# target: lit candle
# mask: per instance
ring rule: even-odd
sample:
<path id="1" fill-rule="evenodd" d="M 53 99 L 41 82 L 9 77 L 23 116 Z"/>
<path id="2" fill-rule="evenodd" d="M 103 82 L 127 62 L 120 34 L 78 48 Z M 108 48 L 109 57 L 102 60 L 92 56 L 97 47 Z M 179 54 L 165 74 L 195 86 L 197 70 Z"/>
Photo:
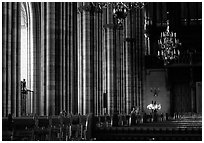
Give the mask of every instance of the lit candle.
<path id="1" fill-rule="evenodd" d="M 158 50 L 158 56 L 160 56 L 160 52 Z"/>

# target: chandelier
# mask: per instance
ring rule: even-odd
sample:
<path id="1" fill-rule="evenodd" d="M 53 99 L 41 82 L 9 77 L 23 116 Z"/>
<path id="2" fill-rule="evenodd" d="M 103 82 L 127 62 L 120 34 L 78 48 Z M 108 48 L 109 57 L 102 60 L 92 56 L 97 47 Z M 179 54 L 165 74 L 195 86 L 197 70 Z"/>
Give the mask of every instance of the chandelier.
<path id="1" fill-rule="evenodd" d="M 157 57 L 158 56 L 160 59 L 164 60 L 164 65 L 166 65 L 170 63 L 170 61 L 174 60 L 178 58 L 180 54 L 179 47 L 181 44 L 177 38 L 176 40 L 176 33 L 170 32 L 169 29 L 169 20 L 167 20 L 167 28 L 165 32 L 161 32 L 161 36 L 159 41 L 158 39 L 159 48 Z"/>
<path id="2" fill-rule="evenodd" d="M 151 101 L 153 102 L 147 106 L 147 109 L 152 110 L 152 112 L 156 112 L 161 109 L 161 104 L 157 104 L 155 100 L 155 102 Z"/>
<path id="3" fill-rule="evenodd" d="M 126 17 L 127 17 L 128 11 L 132 10 L 133 9 L 140 9 L 144 7 L 145 5 L 145 3 L 143 2 L 92 2 L 93 6 L 98 9 L 103 10 L 101 9 L 108 8 L 110 6 L 114 7 L 113 8 L 113 14 L 116 19 L 117 19 L 117 23 L 121 25 Z"/>

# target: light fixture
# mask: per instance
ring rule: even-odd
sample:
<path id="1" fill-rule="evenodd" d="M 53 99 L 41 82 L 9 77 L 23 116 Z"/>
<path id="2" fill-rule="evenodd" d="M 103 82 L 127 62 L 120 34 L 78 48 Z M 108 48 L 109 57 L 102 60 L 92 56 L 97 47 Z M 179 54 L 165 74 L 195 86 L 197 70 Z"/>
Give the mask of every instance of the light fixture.
<path id="1" fill-rule="evenodd" d="M 176 40 L 176 33 L 170 32 L 169 27 L 169 20 L 167 20 L 167 28 L 165 32 L 161 32 L 161 36 L 159 41 L 158 39 L 159 48 L 157 56 L 161 59 L 164 60 L 164 65 L 166 65 L 170 63 L 170 61 L 177 59 L 179 57 L 180 53 L 179 47 L 181 44 L 177 38 Z M 167 14 L 169 14 L 168 11 Z"/>
<path id="2" fill-rule="evenodd" d="M 155 113 L 159 110 L 161 110 L 161 104 L 157 104 L 155 100 L 155 102 L 151 101 L 153 102 L 147 106 L 147 109 L 152 110 L 152 113 Z"/>
<path id="3" fill-rule="evenodd" d="M 109 8 L 107 7 L 112 6 L 113 8 L 113 13 L 114 17 L 117 19 L 118 24 L 122 24 L 124 20 L 127 16 L 128 12 L 129 11 L 133 9 L 140 9 L 144 7 L 145 5 L 145 3 L 143 2 L 94 2 L 92 3 L 94 7 L 100 10 L 104 9 L 105 8 Z"/>

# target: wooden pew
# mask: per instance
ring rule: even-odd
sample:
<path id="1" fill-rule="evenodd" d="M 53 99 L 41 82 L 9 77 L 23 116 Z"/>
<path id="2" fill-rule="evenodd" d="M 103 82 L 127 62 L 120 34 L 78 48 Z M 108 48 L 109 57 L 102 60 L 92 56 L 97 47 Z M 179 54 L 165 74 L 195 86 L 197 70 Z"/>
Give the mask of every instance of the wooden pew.
<path id="1" fill-rule="evenodd" d="M 4 117 L 2 119 L 2 141 L 11 141 L 13 137 L 13 132 L 11 128 L 9 128 L 9 125 L 8 118 Z"/>
<path id="2" fill-rule="evenodd" d="M 32 141 L 34 138 L 34 133 L 35 121 L 33 117 L 17 117 L 13 119 L 14 123 L 14 129 L 13 140 L 17 140 L 17 141 L 21 140 L 25 140 Z"/>
<path id="3" fill-rule="evenodd" d="M 170 140 L 174 141 L 179 140 L 202 140 L 202 122 L 197 122 L 191 121 L 187 122 L 177 121 L 178 122 L 172 121 L 167 121 L 165 122 L 158 122 L 138 124 L 135 126 L 128 127 L 126 126 L 120 127 L 102 128 L 98 128 L 95 130 L 96 136 L 95 136 L 97 140 L 161 140 L 165 140 L 163 141 Z"/>
<path id="4" fill-rule="evenodd" d="M 62 119 L 62 132 L 63 136 L 62 134 L 63 138 L 62 140 L 66 140 L 64 141 L 70 140 L 70 133 L 71 135 L 70 130 L 71 126 L 70 128 L 71 124 L 71 117 L 69 116 L 63 116 Z"/>
<path id="5" fill-rule="evenodd" d="M 51 121 L 50 117 L 46 116 L 39 116 L 41 117 L 37 117 L 36 122 L 37 122 L 36 124 L 36 128 L 34 130 L 34 140 L 38 140 L 42 141 L 51 140 Z"/>
<path id="6" fill-rule="evenodd" d="M 62 140 L 62 125 L 61 118 L 63 117 L 57 116 L 53 116 L 51 119 L 51 140 L 54 141 L 58 141 Z"/>
<path id="7" fill-rule="evenodd" d="M 70 132 L 69 138 L 73 140 L 78 140 L 79 139 L 80 131 L 80 119 L 79 115 L 71 115 L 71 120 L 70 129 L 69 134 Z"/>

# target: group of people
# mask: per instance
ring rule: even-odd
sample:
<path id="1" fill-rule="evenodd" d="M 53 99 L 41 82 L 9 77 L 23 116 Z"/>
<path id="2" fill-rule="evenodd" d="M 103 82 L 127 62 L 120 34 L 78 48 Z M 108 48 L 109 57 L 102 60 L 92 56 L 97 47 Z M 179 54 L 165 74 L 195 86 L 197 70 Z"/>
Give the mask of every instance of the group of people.
<path id="1" fill-rule="evenodd" d="M 133 106 L 130 114 L 136 114 L 136 115 L 140 114 L 140 110 L 139 107 L 137 107 Z"/>
<path id="2" fill-rule="evenodd" d="M 135 123 L 136 119 L 136 116 L 140 114 L 140 110 L 139 107 L 137 107 L 133 106 L 130 114 L 131 115 L 130 122 L 131 125 L 136 125 L 136 121 Z"/>

